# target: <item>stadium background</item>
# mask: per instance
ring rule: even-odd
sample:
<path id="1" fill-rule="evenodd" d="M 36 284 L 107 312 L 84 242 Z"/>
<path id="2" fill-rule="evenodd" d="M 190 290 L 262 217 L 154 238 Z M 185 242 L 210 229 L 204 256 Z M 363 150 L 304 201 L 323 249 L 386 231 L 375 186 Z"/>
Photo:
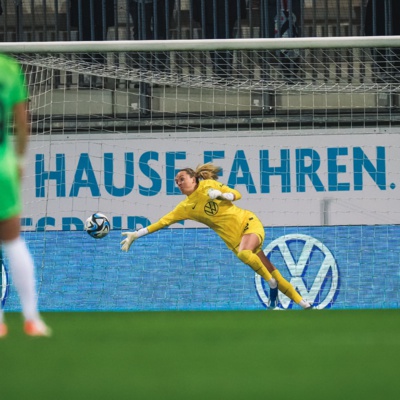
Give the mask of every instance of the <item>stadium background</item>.
<path id="1" fill-rule="evenodd" d="M 210 137 L 234 128 L 297 133 L 311 128 L 323 143 L 325 129 L 345 128 L 334 146 L 347 148 L 347 156 L 337 151 L 339 168 L 333 176 L 346 190 L 335 195 L 352 198 L 353 210 L 341 208 L 354 218 L 361 211 L 356 202 L 367 197 L 374 210 L 363 215 L 369 221 L 353 221 L 352 225 L 332 223 L 326 212 L 339 204 L 326 199 L 311 210 L 312 224 L 294 227 L 281 217 L 269 227 L 273 215 L 266 216 L 266 245 L 286 238 L 291 251 L 284 255 L 296 280 L 320 302 L 332 286 L 336 289 L 327 310 L 307 312 L 271 312 L 264 309 L 253 273 L 232 256 L 210 230 L 196 227 L 164 230 L 135 243 L 134 251 L 126 255 L 119 251 L 120 228 L 132 228 L 144 220 L 122 218 L 118 201 L 109 203 L 114 230 L 102 241 L 93 241 L 81 229 L 86 211 L 73 218 L 74 200 L 55 196 L 54 181 L 49 180 L 54 203 L 58 202 L 67 209 L 46 214 L 43 210 L 30 212 L 31 206 L 41 204 L 35 194 L 35 154 L 46 154 L 39 149 L 30 155 L 27 183 L 33 192 L 28 195 L 23 234 L 33 252 L 38 272 L 40 306 L 46 321 L 55 330 L 51 340 L 31 340 L 23 335 L 18 311 L 18 301 L 12 286 L 6 305 L 6 316 L 10 334 L 0 345 L 0 392 L 3 399 L 39 398 L 44 400 L 97 399 L 229 399 L 260 398 L 316 400 L 396 398 L 399 392 L 398 365 L 400 321 L 399 307 L 398 184 L 398 109 L 397 80 L 379 83 L 372 93 L 326 93 L 310 102 L 310 97 L 277 93 L 272 102 L 258 94 L 240 99 L 241 107 L 225 101 L 239 98 L 212 91 L 219 104 L 200 99 L 200 90 L 191 89 L 194 99 L 183 96 L 179 102 L 171 100 L 178 90 L 144 85 L 127 89 L 122 95 L 136 105 L 136 109 L 119 104 L 113 109 L 109 101 L 117 92 L 114 80 L 104 88 L 79 88 L 81 95 L 74 93 L 78 80 L 76 70 L 64 80 L 60 75 L 51 76 L 52 96 L 46 91 L 35 105 L 36 109 L 58 112 L 35 116 L 33 142 L 78 132 L 82 134 L 114 133 L 114 128 L 143 135 L 186 129 Z M 0 42 L 78 40 L 80 33 L 69 24 L 66 12 L 67 0 L 1 0 L 4 12 L 0 19 Z M 364 35 L 365 15 L 362 2 L 357 0 L 305 0 L 301 36 L 329 36 Z M 181 12 L 177 12 L 170 32 L 173 39 L 203 37 L 199 27 L 190 25 L 189 1 L 176 0 Z M 320 59 L 334 69 L 333 82 L 362 83 L 372 72 L 360 65 L 353 80 L 353 62 L 334 64 L 343 55 L 335 53 L 338 57 Z M 265 37 L 266 25 L 260 25 L 260 6 L 267 2 L 250 0 L 248 17 L 238 28 L 240 37 Z M 355 192 L 351 166 L 353 145 L 363 149 L 371 163 L 362 165 L 364 187 L 360 195 Z M 118 29 L 110 28 L 108 39 L 130 39 L 132 27 L 127 20 L 127 1 L 118 0 Z M 140 214 L 153 221 L 179 198 L 170 195 L 164 209 L 158 208 L 154 215 L 144 210 Z M 322 264 L 322 250 L 331 256 L 315 288 L 311 290 Z M 198 247 L 195 259 L 187 260 L 183 240 Z M 354 127 L 362 138 L 358 143 L 344 143 L 343 139 Z M 193 106 L 189 125 L 181 125 L 189 116 L 176 116 L 173 111 L 187 108 Z M 278 251 L 271 255 L 285 274 L 289 272 Z M 385 148 L 384 169 L 378 166 L 377 147 Z M 144 90 L 149 92 L 147 107 L 137 107 Z M 125 122 L 115 118 L 114 110 L 123 111 L 129 108 Z M 313 254 L 309 263 L 297 263 L 301 254 Z M 81 195 L 85 190 L 85 175 L 78 175 Z M 284 208 L 281 185 L 274 195 Z M 56 171 L 56 164 L 45 164 L 45 171 Z M 263 105 L 271 106 L 275 112 L 263 114 Z M 312 200 L 316 190 L 306 193 L 304 200 Z M 371 145 L 364 147 L 365 137 L 374 138 Z M 74 157 L 70 173 L 75 174 L 77 161 Z M 137 310 L 141 312 L 105 312 L 109 310 Z M 306 147 L 322 154 L 315 143 Z M 386 33 L 391 35 L 394 25 L 388 24 Z M 232 166 L 222 159 L 226 173 Z M 393 143 L 383 139 L 383 132 L 393 139 Z M 185 152 L 193 155 L 189 140 Z M 74 178 L 68 178 L 68 195 Z M 63 118 L 66 109 L 73 118 Z M 99 208 L 94 206 L 90 199 L 87 209 Z M 391 2 L 385 1 L 388 16 Z M 312 239 L 304 246 L 305 235 Z M 250 163 L 250 172 L 258 170 Z M 137 216 L 134 208 L 128 215 Z M 27 67 L 28 74 L 36 69 Z"/>
<path id="2" fill-rule="evenodd" d="M 71 88 L 81 83 L 53 76 L 51 101 L 46 93 L 33 96 L 34 114 L 34 134 L 28 169 L 36 172 L 27 176 L 24 193 L 27 206 L 22 222 L 41 277 L 39 285 L 41 308 L 49 310 L 259 309 L 263 306 L 254 278 L 204 229 L 191 230 L 188 223 L 138 244 L 138 252 L 127 257 L 119 253 L 117 236 L 120 229 L 134 229 L 154 221 L 172 208 L 179 198 L 171 182 L 176 168 L 211 160 L 222 163 L 226 174 L 220 180 L 229 180 L 245 195 L 240 205 L 255 210 L 266 225 L 266 246 L 289 232 L 308 235 L 323 242 L 332 253 L 338 268 L 334 279 L 332 270 L 318 277 L 318 262 L 296 271 L 281 262 L 286 276 L 303 282 L 303 292 L 319 304 L 334 280 L 335 293 L 327 304 L 330 308 L 398 308 L 399 280 L 395 264 L 399 258 L 392 234 L 398 227 L 398 185 L 396 96 L 377 93 L 327 94 L 327 112 L 316 93 L 296 101 L 293 94 L 279 93 L 271 106 L 276 113 L 266 116 L 259 104 L 270 100 L 256 92 L 249 97 L 248 109 L 233 102 L 224 108 L 223 96 L 208 110 L 199 100 L 200 92 L 191 91 L 200 110 L 190 109 L 190 133 L 178 142 L 177 130 L 182 128 L 181 121 L 174 121 L 182 111 L 179 107 L 188 99 L 186 94 L 175 105 L 168 97 L 175 89 L 167 87 L 160 91 L 156 84 L 129 88 L 122 94 L 139 106 L 144 91 L 152 90 L 145 105 L 129 109 L 124 125 L 111 114 L 126 111 L 109 103 L 114 95 L 122 95 L 108 84 L 102 88 L 79 88 L 79 96 Z M 67 13 L 69 2 L 42 1 L 3 2 L 2 33 L 5 41 L 79 39 L 80 28 L 72 25 Z M 103 167 L 97 151 L 108 146 L 111 138 L 106 136 L 112 129 L 124 131 L 125 138 L 137 132 L 154 140 L 126 142 L 128 148 L 134 148 L 135 164 L 141 153 L 152 150 L 163 161 L 166 146 L 177 163 L 166 167 L 167 172 L 148 163 L 147 173 L 155 173 L 156 178 L 135 176 L 135 189 L 117 175 L 111 185 L 114 191 L 127 193 L 108 196 L 98 175 L 92 179 L 84 159 L 78 157 L 86 154 L 95 165 L 93 174 L 99 174 Z M 330 0 L 323 4 L 303 1 L 301 17 L 297 21 L 302 36 L 331 36 L 364 35 L 366 4 L 356 0 L 345 2 Z M 290 173 L 286 171 L 292 186 L 288 194 L 279 181 L 279 161 L 287 147 L 294 154 L 302 145 L 290 146 L 296 140 L 304 145 L 308 155 L 322 157 L 318 174 L 310 174 L 303 158 L 304 188 L 300 189 L 294 173 L 297 167 L 292 154 Z M 261 16 L 270 11 L 269 2 L 249 1 L 246 19 L 236 24 L 237 37 L 266 37 L 268 21 Z M 176 8 L 170 28 L 170 38 L 201 38 L 204 33 L 197 24 L 188 24 L 191 6 L 189 1 L 172 1 Z M 89 211 L 104 211 L 112 220 L 113 234 L 101 242 L 83 240 L 81 229 Z M 127 10 L 128 1 L 115 1 L 115 22 L 118 29 L 110 28 L 103 39 L 125 39 L 130 37 L 132 26 Z M 192 275 L 182 276 L 182 257 L 174 261 L 174 253 L 181 244 L 192 241 L 198 245 L 197 266 L 188 269 Z M 274 153 L 277 160 L 267 162 L 267 167 L 274 170 L 263 185 L 257 158 L 261 152 Z M 114 156 L 116 169 L 128 168 L 123 162 L 122 146 L 110 147 L 111 157 L 103 170 L 110 175 Z M 333 79 L 354 83 L 370 78 L 367 72 L 361 70 L 347 76 L 340 68 Z M 147 300 L 123 282 L 146 282 Z M 87 247 L 84 253 L 89 269 L 79 268 L 80 260 L 73 250 L 79 244 Z M 117 275 L 120 286 L 114 286 L 94 267 L 108 266 L 110 276 Z M 147 259 L 160 256 L 169 261 L 168 268 L 147 265 Z M 227 283 L 202 296 L 202 290 L 215 282 L 208 282 L 214 276 Z M 362 160 L 357 174 L 352 170 L 356 168 L 355 148 L 359 148 L 368 161 Z M 19 309 L 11 285 L 7 307 L 11 311 Z M 165 278 L 162 282 L 145 281 L 149 268 L 155 276 L 162 273 Z M 386 271 L 384 283 L 375 289 L 374 278 L 381 269 Z M 67 170 L 59 173 L 56 158 L 64 154 Z M 367 290 L 359 290 L 356 304 L 352 287 L 362 284 Z M 293 255 L 295 264 L 302 250 L 301 241 Z M 333 163 L 326 152 L 328 148 L 337 151 Z M 260 145 L 248 146 L 248 142 L 260 140 L 260 135 L 266 138 Z M 321 256 L 317 248 L 311 255 L 310 264 Z M 158 191 L 153 193 L 146 178 L 151 178 Z M 85 136 L 90 145 L 81 147 L 80 136 Z M 324 186 L 323 192 L 314 179 L 321 176 Z M 204 140 L 192 139 L 197 128 Z M 230 172 L 235 161 L 238 172 L 231 178 Z M 58 182 L 66 171 L 66 185 Z M 276 183 L 269 197 L 269 181 Z M 230 153 L 221 147 L 224 142 L 230 147 Z M 201 151 L 197 154 L 191 150 L 195 144 Z M 95 193 L 97 183 L 102 191 L 100 196 Z M 177 142 L 181 150 L 172 155 Z M 212 248 L 211 256 L 201 249 Z M 57 137 L 70 137 L 65 143 Z M 229 267 L 220 263 L 230 259 Z M 140 160 L 135 171 L 143 168 Z M 387 34 L 394 28 L 388 23 Z M 166 141 L 164 131 L 172 139 Z M 236 125 L 238 132 L 229 130 Z"/>

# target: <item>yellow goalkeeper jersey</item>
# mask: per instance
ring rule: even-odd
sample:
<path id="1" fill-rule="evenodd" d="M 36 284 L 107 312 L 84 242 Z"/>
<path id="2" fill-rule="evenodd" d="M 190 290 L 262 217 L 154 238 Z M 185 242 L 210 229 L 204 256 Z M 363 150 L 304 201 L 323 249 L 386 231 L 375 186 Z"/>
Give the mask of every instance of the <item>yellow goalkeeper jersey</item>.
<path id="1" fill-rule="evenodd" d="M 208 195 L 209 189 L 217 189 L 224 193 L 233 193 L 236 201 L 242 197 L 239 192 L 215 180 L 210 179 L 200 181 L 196 190 L 184 200 L 177 205 L 174 210 L 165 215 L 157 222 L 147 227 L 149 234 L 177 222 L 184 220 L 193 220 L 204 224 L 214 230 L 221 238 L 226 243 L 227 247 L 234 251 L 239 245 L 243 234 L 247 232 L 250 223 L 258 223 L 262 227 L 261 223 L 255 215 L 249 211 L 238 207 L 230 201 L 217 199 L 211 200 Z"/>

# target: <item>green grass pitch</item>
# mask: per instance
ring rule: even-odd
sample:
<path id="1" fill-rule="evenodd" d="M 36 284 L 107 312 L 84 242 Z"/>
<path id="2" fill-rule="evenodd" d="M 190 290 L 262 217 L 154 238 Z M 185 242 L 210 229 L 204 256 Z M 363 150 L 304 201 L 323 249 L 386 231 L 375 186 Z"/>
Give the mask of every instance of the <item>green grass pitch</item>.
<path id="1" fill-rule="evenodd" d="M 196 400 L 251 399 L 319 399 L 372 399 L 398 398 L 400 391 L 400 310 L 314 310 L 310 311 L 161 312 L 129 313 L 44 313 L 44 319 L 55 330 L 51 339 L 25 337 L 22 332 L 21 316 L 15 312 L 6 315 L 9 328 L 9 336 L 0 341 L 0 395 L 3 400 L 38 399 L 67 400 L 180 399 Z"/>

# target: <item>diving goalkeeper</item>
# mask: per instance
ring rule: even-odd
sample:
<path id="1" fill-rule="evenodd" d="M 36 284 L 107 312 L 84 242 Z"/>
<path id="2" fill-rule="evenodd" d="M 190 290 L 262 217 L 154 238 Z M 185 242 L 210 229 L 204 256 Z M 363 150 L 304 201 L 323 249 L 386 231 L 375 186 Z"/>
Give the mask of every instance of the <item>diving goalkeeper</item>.
<path id="1" fill-rule="evenodd" d="M 175 181 L 180 190 L 187 198 L 178 204 L 175 209 L 164 216 L 157 222 L 137 231 L 121 233 L 127 237 L 121 241 L 122 251 L 128 251 L 133 242 L 140 237 L 157 231 L 176 222 L 184 220 L 193 220 L 204 224 L 214 230 L 242 262 L 248 265 L 267 282 L 270 288 L 269 307 L 276 308 L 278 299 L 278 289 L 284 294 L 304 309 L 311 308 L 310 303 L 304 300 L 295 289 L 279 272 L 265 255 L 262 249 L 265 234 L 263 226 L 259 219 L 250 211 L 238 207 L 232 202 L 241 198 L 241 193 L 217 181 L 220 168 L 209 163 L 198 166 L 196 170 L 189 168 L 181 169 L 175 177 Z"/>

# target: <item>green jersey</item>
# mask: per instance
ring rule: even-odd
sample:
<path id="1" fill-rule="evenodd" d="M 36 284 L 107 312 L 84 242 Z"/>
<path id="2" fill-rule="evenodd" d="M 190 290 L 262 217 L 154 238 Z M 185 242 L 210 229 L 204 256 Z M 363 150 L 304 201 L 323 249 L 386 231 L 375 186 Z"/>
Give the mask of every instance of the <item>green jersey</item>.
<path id="1" fill-rule="evenodd" d="M 0 157 L 2 156 L 9 146 L 9 141 L 8 136 L 10 133 L 10 129 L 12 122 L 14 105 L 27 100 L 27 91 L 24 80 L 24 76 L 18 63 L 10 57 L 0 54 Z"/>
<path id="2" fill-rule="evenodd" d="M 13 110 L 15 105 L 27 100 L 27 89 L 25 85 L 24 76 L 18 63 L 10 57 L 4 55 L 0 55 L 0 220 L 4 220 L 18 215 L 21 210 L 20 186 L 17 163 L 13 144 L 10 139 L 11 129 L 13 121 Z"/>

